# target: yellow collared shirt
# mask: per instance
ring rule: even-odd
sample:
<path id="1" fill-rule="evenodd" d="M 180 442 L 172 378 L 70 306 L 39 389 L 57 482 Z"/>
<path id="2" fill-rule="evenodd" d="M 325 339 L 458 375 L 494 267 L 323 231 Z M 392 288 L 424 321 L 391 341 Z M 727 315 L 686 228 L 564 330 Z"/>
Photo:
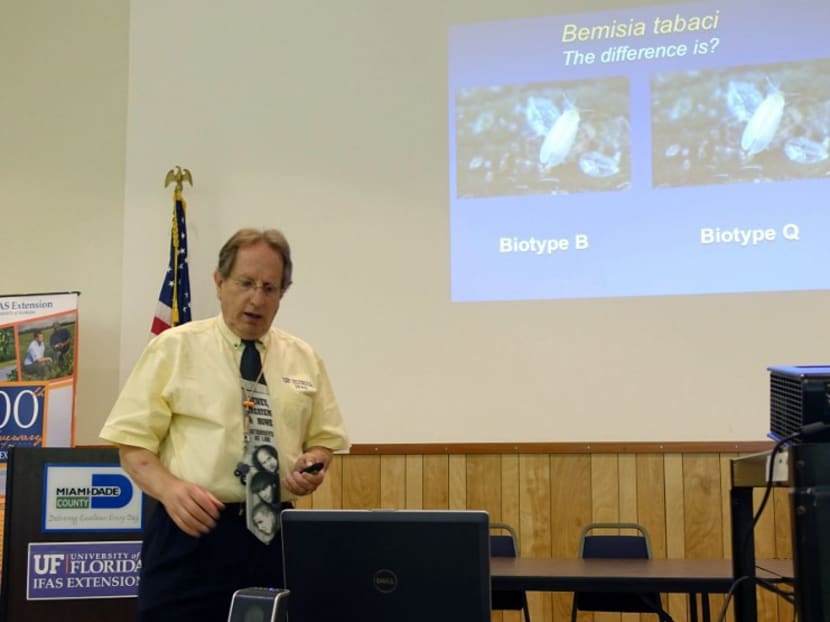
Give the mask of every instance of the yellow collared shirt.
<path id="1" fill-rule="evenodd" d="M 163 332 L 149 343 L 129 376 L 100 434 L 100 438 L 113 443 L 141 447 L 157 454 L 163 464 L 176 476 L 203 486 L 224 502 L 244 501 L 245 490 L 234 471 L 244 452 L 244 423 L 239 365 L 242 349 L 241 339 L 230 331 L 220 315 L 210 319 L 190 322 Z M 306 448 L 320 446 L 336 451 L 349 447 L 343 421 L 323 361 L 307 343 L 276 328 L 272 328 L 258 343 L 272 408 L 281 469 L 291 468 Z M 282 500 L 290 500 L 293 496 L 283 488 Z"/>

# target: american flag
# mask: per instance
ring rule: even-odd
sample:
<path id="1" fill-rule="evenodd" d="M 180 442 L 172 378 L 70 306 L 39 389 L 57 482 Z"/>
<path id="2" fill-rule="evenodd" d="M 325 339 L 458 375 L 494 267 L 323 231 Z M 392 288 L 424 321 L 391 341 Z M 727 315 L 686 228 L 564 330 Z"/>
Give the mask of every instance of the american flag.
<path id="1" fill-rule="evenodd" d="M 186 204 L 179 191 L 176 191 L 174 197 L 174 211 L 170 239 L 170 254 L 168 268 L 161 289 L 155 316 L 152 323 L 151 333 L 156 336 L 168 328 L 191 321 L 190 289 L 187 252 L 186 213 Z"/>

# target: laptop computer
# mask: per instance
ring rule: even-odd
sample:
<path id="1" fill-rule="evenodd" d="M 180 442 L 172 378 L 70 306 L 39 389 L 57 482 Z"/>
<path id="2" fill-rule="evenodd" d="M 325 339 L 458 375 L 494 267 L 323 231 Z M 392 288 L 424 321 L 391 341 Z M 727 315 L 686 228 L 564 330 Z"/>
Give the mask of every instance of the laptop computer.
<path id="1" fill-rule="evenodd" d="M 482 511 L 388 510 L 286 510 L 281 513 L 285 586 L 290 592 L 288 604 L 288 622 L 318 622 L 358 620 L 365 622 L 490 622 L 490 585 L 489 516 Z"/>

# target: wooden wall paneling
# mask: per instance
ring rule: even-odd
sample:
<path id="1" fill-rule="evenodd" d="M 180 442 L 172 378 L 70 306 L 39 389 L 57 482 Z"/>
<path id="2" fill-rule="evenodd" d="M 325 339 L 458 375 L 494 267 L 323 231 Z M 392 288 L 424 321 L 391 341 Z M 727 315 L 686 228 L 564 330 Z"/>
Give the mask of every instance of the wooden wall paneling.
<path id="1" fill-rule="evenodd" d="M 683 462 L 683 454 L 672 453 L 664 455 L 664 468 L 666 511 L 666 557 L 672 559 L 681 559 L 685 557 L 685 520 Z M 687 620 L 687 599 L 682 595 L 671 593 L 668 597 L 669 614 L 676 620 Z"/>
<path id="2" fill-rule="evenodd" d="M 775 514 L 774 489 L 770 489 L 770 494 L 757 522 L 754 529 L 754 544 L 756 559 L 774 558 L 776 554 Z M 765 589 L 760 587 L 756 590 L 758 605 L 758 622 L 776 622 L 778 618 L 777 596 Z M 753 490 L 753 497 L 754 515 L 758 513 L 765 494 L 765 489 L 760 488 Z"/>
<path id="3" fill-rule="evenodd" d="M 638 489 L 636 455 L 632 454 L 618 454 L 617 458 L 618 464 L 618 474 L 619 520 L 626 522 L 638 522 Z M 621 622 L 638 622 L 641 618 L 640 614 L 632 613 L 625 613 L 620 616 Z"/>
<path id="4" fill-rule="evenodd" d="M 617 454 L 591 454 L 591 484 L 592 522 L 616 522 L 620 520 L 619 458 Z M 618 622 L 622 616 L 617 613 L 593 613 L 594 622 Z"/>
<path id="5" fill-rule="evenodd" d="M 778 536 L 776 532 L 776 525 L 779 517 L 775 515 L 777 510 L 782 514 L 786 513 L 782 507 L 776 505 L 775 487 L 770 492 L 765 506 L 757 522 L 753 533 L 756 559 L 773 558 L 777 557 L 777 544 Z M 776 622 L 779 618 L 778 596 L 767 590 L 760 587 L 757 590 L 759 621 L 764 622 Z M 754 513 L 758 513 L 765 494 L 765 489 L 760 488 L 753 491 L 753 497 Z"/>
<path id="6" fill-rule="evenodd" d="M 775 527 L 775 557 L 779 559 L 792 559 L 793 555 L 792 542 L 792 510 L 790 488 L 778 487 L 773 492 Z M 776 597 L 776 609 L 778 616 L 778 620 L 794 620 L 795 607 L 780 597 Z"/>
<path id="7" fill-rule="evenodd" d="M 320 494 L 324 492 L 322 485 L 314 494 L 297 498 L 293 503 L 295 508 L 300 509 L 314 509 L 316 499 L 320 504 L 325 497 L 325 494 Z M 319 493 L 321 497 L 316 497 Z M 320 506 L 315 506 L 319 508 Z"/>
<path id="8" fill-rule="evenodd" d="M 550 456 L 550 504 L 552 538 L 550 555 L 556 557 L 577 557 L 579 535 L 583 527 L 591 521 L 592 512 L 591 469 L 591 457 L 587 454 L 556 454 Z M 573 595 L 569 593 L 553 593 L 552 597 L 553 621 L 569 621 Z"/>
<path id="9" fill-rule="evenodd" d="M 619 487 L 618 458 L 616 454 L 591 454 L 591 499 L 592 507 L 591 522 L 614 522 L 619 521 Z"/>
<path id="10" fill-rule="evenodd" d="M 591 457 L 586 454 L 575 454 L 573 455 L 554 455 L 550 457 L 551 470 L 550 487 L 551 509 L 551 523 L 552 533 L 556 535 L 552 540 L 550 555 L 557 557 L 578 557 L 579 537 L 582 528 L 592 521 L 592 496 Z"/>
<path id="11" fill-rule="evenodd" d="M 775 530 L 775 505 L 773 496 L 771 491 L 765 506 L 754 528 L 754 544 L 756 559 L 770 558 L 774 558 L 776 553 L 775 548 L 776 541 Z M 754 514 L 758 514 L 764 495 L 764 489 L 758 488 L 753 491 L 753 500 Z"/>
<path id="12" fill-rule="evenodd" d="M 449 505 L 450 509 L 466 509 L 467 505 L 467 461 L 465 455 L 450 455 L 448 463 L 449 473 Z"/>
<path id="13" fill-rule="evenodd" d="M 467 455 L 467 509 L 482 510 L 486 511 L 492 516 L 499 516 L 501 505 L 501 457 L 497 455 Z"/>
<path id="14" fill-rule="evenodd" d="M 619 454 L 618 459 L 619 517 L 619 521 L 632 522 L 638 522 L 638 489 L 636 455 L 632 454 Z"/>
<path id="15" fill-rule="evenodd" d="M 587 522 L 603 520 L 635 520 L 648 528 L 655 557 L 682 558 L 731 558 L 730 465 L 737 453 L 559 453 L 449 454 L 439 452 L 423 454 L 335 456 L 324 485 L 310 498 L 298 500 L 298 507 L 383 507 L 485 509 L 493 518 L 516 526 L 523 556 L 577 556 L 579 531 Z M 792 558 L 789 490 L 776 487 L 755 532 L 757 557 Z M 571 594 L 530 593 L 530 601 L 534 622 L 555 622 L 570 620 Z M 780 598 L 759 588 L 759 619 L 771 622 L 793 619 L 793 607 Z M 682 595 L 668 595 L 666 605 L 677 622 L 688 619 L 687 599 Z M 580 620 L 629 622 L 638 618 L 630 614 L 582 614 Z M 493 613 L 494 622 L 520 622 L 520 613 Z M 725 600 L 721 595 L 711 596 L 712 613 L 716 616 Z M 763 490 L 755 490 L 756 509 Z"/>
<path id="16" fill-rule="evenodd" d="M 790 621 L 795 620 L 795 605 L 788 602 L 780 597 L 776 599 L 777 607 L 776 606 L 777 620 L 782 621 Z M 791 586 L 784 589 L 792 590 Z"/>
<path id="17" fill-rule="evenodd" d="M 651 541 L 653 558 L 666 558 L 666 522 L 665 477 L 663 456 L 658 454 L 640 454 L 636 458 L 637 498 L 637 521 L 648 531 Z"/>
<path id="18" fill-rule="evenodd" d="M 724 557 L 723 540 L 724 519 L 722 511 L 721 463 L 718 454 L 685 454 L 683 458 L 684 468 L 685 548 L 685 557 L 696 559 L 719 559 Z M 723 595 L 711 595 L 710 605 L 716 610 L 720 610 L 723 602 Z"/>
<path id="19" fill-rule="evenodd" d="M 468 455 L 477 454 L 502 455 L 515 453 L 524 454 L 551 454 L 583 453 L 602 454 L 657 453 L 700 453 L 713 454 L 729 452 L 758 453 L 771 450 L 773 446 L 772 441 L 705 441 L 701 442 L 679 441 L 650 441 L 646 442 L 530 442 L 446 443 L 437 444 L 433 443 L 353 444 L 350 449 L 350 455 L 389 455 L 412 454 L 424 455 L 431 454 Z"/>
<path id="20" fill-rule="evenodd" d="M 519 486 L 519 465 L 518 454 L 505 454 L 501 456 L 500 469 L 500 493 L 501 503 L 497 514 L 491 514 L 490 519 L 494 522 L 506 522 L 519 531 L 519 505 L 520 501 Z M 492 617 L 493 622 L 522 622 L 522 612 L 510 611 L 493 612 Z M 519 539 L 520 555 L 522 545 L 521 534 L 519 534 Z"/>
<path id="21" fill-rule="evenodd" d="M 792 551 L 789 530 L 790 521 L 789 494 L 787 489 L 778 487 L 774 489 L 763 515 L 754 531 L 755 552 L 757 558 L 791 558 Z M 731 460 L 741 455 L 734 453 L 720 454 L 721 466 L 721 476 L 723 484 L 723 505 L 724 557 L 732 558 L 731 511 L 729 494 L 731 486 Z M 763 594 L 764 590 L 758 589 L 758 611 L 759 619 L 774 622 L 793 619 L 793 607 L 783 600 L 770 594 Z M 763 496 L 763 489 L 753 491 L 754 506 L 757 511 Z M 721 609 L 724 597 L 712 597 L 713 604 L 717 603 L 717 611 Z M 734 602 L 730 601 L 727 619 L 734 619 Z"/>
<path id="22" fill-rule="evenodd" d="M 757 587 L 757 608 L 758 614 L 757 618 L 758 622 L 778 622 L 778 606 L 777 601 L 780 598 L 775 594 L 761 587 Z"/>
<path id="23" fill-rule="evenodd" d="M 665 496 L 665 481 L 663 456 L 659 454 L 638 454 L 636 458 L 637 502 L 636 514 L 637 522 L 643 526 L 649 533 L 652 549 L 652 556 L 656 558 L 666 558 L 666 519 Z M 663 608 L 669 608 L 668 597 L 663 596 Z M 644 614 L 639 617 L 643 621 L 654 618 Z"/>
<path id="24" fill-rule="evenodd" d="M 424 455 L 423 460 L 423 508 L 428 509 L 448 509 L 450 505 L 449 499 L 450 482 L 449 469 L 450 457 L 446 455 Z"/>
<path id="25" fill-rule="evenodd" d="M 720 474 L 722 483 L 721 500 L 721 511 L 724 524 L 723 533 L 722 549 L 725 557 L 732 557 L 731 516 L 731 501 L 730 497 L 731 489 L 731 463 L 733 459 L 738 457 L 738 454 L 719 454 L 720 468 Z"/>
<path id="26" fill-rule="evenodd" d="M 521 556 L 522 539 L 519 530 L 520 485 L 519 468 L 519 454 L 513 454 L 502 454 L 501 459 L 500 492 L 501 504 L 497 515 L 491 515 L 491 521 L 507 523 L 517 530 L 519 541 L 519 552 Z M 493 622 L 521 622 L 523 618 L 523 613 L 519 611 L 506 611 L 497 613 L 493 612 Z"/>
<path id="27" fill-rule="evenodd" d="M 326 477 L 327 481 L 331 477 L 330 487 L 321 502 L 325 504 L 324 508 L 343 508 L 343 502 L 342 496 L 343 486 L 343 467 L 346 457 L 342 455 L 335 455 L 329 466 L 329 471 Z"/>
<path id="28" fill-rule="evenodd" d="M 504 522 L 513 526 L 515 530 L 520 530 L 520 466 L 518 454 L 506 454 L 501 457 L 501 505 L 498 516 L 492 516 L 490 520 Z M 521 534 L 519 533 L 519 540 L 521 548 Z"/>
<path id="29" fill-rule="evenodd" d="M 511 523 L 518 531 L 523 556 L 577 556 L 579 531 L 591 521 L 635 520 L 648 528 L 655 557 L 680 558 L 731 558 L 730 465 L 737 453 L 654 453 L 640 452 L 598 453 L 566 451 L 554 453 L 433 453 L 336 455 L 329 467 L 324 485 L 311 496 L 297 500 L 298 508 L 418 508 L 485 509 L 493 519 Z M 755 532 L 757 557 L 792 558 L 790 496 L 787 488 L 775 488 Z M 530 593 L 533 622 L 567 622 L 570 616 L 571 594 Z M 772 622 L 794 619 L 793 607 L 777 596 L 759 588 L 759 619 Z M 687 601 L 684 595 L 670 595 L 667 599 L 668 610 L 677 622 L 689 619 Z M 633 620 L 637 617 L 614 614 L 580 614 L 580 621 Z M 519 622 L 518 613 L 493 614 L 496 622 Z M 711 598 L 713 617 L 718 615 L 724 598 L 716 595 Z M 756 508 L 764 491 L 757 489 L 754 495 Z"/>
<path id="30" fill-rule="evenodd" d="M 391 470 L 387 478 L 388 485 L 387 493 L 396 491 L 397 487 L 403 485 L 397 473 L 395 465 L 404 458 L 398 456 L 351 455 L 344 461 L 343 470 L 343 507 L 351 509 L 374 509 L 382 507 L 381 500 L 382 458 L 391 458 L 382 462 Z"/>
<path id="31" fill-rule="evenodd" d="M 775 525 L 775 557 L 782 559 L 792 559 L 793 552 L 792 545 L 792 505 L 790 487 L 776 487 L 773 494 Z"/>
<path id="32" fill-rule="evenodd" d="M 294 502 L 295 507 L 301 509 L 322 509 L 337 508 L 341 507 L 342 477 L 342 456 L 335 455 L 327 468 L 326 476 L 322 485 L 311 495 L 298 498 Z"/>
<path id="33" fill-rule="evenodd" d="M 684 483 L 685 531 L 685 553 L 688 558 L 715 559 L 724 557 L 723 542 L 723 526 L 721 489 L 720 462 L 717 455 L 695 454 L 685 454 L 684 459 Z"/>
<path id="34" fill-rule="evenodd" d="M 405 486 L 405 507 L 408 509 L 423 509 L 424 486 L 423 465 L 423 455 L 406 455 L 405 460 L 406 483 Z"/>
<path id="35" fill-rule="evenodd" d="M 500 464 L 500 497 L 501 501 L 498 514 L 491 514 L 491 521 L 508 523 L 518 531 L 519 527 L 519 512 L 520 496 L 519 465 L 518 454 L 502 454 Z M 493 612 L 492 618 L 494 622 L 521 622 L 523 613 L 518 611 L 503 611 L 501 612 Z M 521 537 L 519 533 L 519 553 L 521 554 Z"/>
<path id="36" fill-rule="evenodd" d="M 776 596 L 775 601 L 774 610 L 777 615 L 777 620 L 783 622 L 796 620 L 795 603 L 793 602 L 792 604 L 780 596 Z M 790 584 L 782 584 L 778 586 L 788 593 L 794 598 L 793 586 Z"/>
<path id="37" fill-rule="evenodd" d="M 378 488 L 379 499 L 377 507 L 385 509 L 401 509 L 405 507 L 406 501 L 406 458 L 402 455 L 384 455 L 379 457 L 380 461 L 380 469 L 378 475 L 378 482 L 372 486 Z"/>
<path id="38" fill-rule="evenodd" d="M 638 491 L 639 483 L 637 477 L 637 456 L 633 454 L 618 454 L 619 493 L 619 509 L 620 521 L 639 523 L 638 508 Z M 638 622 L 641 618 L 640 614 L 621 614 L 621 622 Z"/>
<path id="39" fill-rule="evenodd" d="M 299 507 L 321 509 L 329 509 L 342 507 L 342 472 L 344 456 L 340 455 L 335 455 L 329 464 L 323 484 L 310 496 L 298 500 L 295 505 Z"/>
<path id="40" fill-rule="evenodd" d="M 529 454 L 519 456 L 519 508 L 520 516 L 518 526 L 519 531 L 522 535 L 523 551 L 524 556 L 550 556 L 552 548 L 551 513 L 551 480 L 550 457 L 546 455 Z"/>
<path id="41" fill-rule="evenodd" d="M 552 533 L 551 502 L 551 462 L 549 454 L 521 454 L 519 458 L 519 520 L 517 528 L 521 536 L 523 556 L 542 557 L 551 555 L 553 537 Z M 552 594 L 545 592 L 530 592 L 528 597 L 532 620 L 552 620 Z"/>
<path id="42" fill-rule="evenodd" d="M 732 558 L 731 507 L 731 461 L 740 455 L 736 453 L 719 454 L 721 486 L 721 515 L 723 523 L 722 532 L 722 545 L 723 557 Z M 713 613 L 717 614 L 722 608 L 726 597 L 719 595 L 714 595 L 709 598 Z M 727 620 L 734 620 L 734 600 L 730 599 L 729 607 L 727 613 Z"/>
<path id="43" fill-rule="evenodd" d="M 757 598 L 758 622 L 778 622 L 778 620 L 794 620 L 794 609 L 788 605 L 789 611 L 783 617 L 779 617 L 779 600 L 786 605 L 785 601 L 776 594 L 758 585 L 756 590 Z"/>

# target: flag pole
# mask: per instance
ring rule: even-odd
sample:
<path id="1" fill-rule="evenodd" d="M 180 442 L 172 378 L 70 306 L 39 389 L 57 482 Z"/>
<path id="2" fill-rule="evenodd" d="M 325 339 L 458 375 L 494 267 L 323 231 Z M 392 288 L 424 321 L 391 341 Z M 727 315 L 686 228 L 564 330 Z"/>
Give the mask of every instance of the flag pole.
<path id="1" fill-rule="evenodd" d="M 187 262 L 186 204 L 182 196 L 183 182 L 193 185 L 192 174 L 188 169 L 178 166 L 168 171 L 165 177 L 164 186 L 166 187 L 175 182 L 173 197 L 174 203 L 170 235 L 170 254 L 167 272 L 163 281 L 156 312 L 151 328 L 151 334 L 156 335 L 171 327 L 188 322 L 191 318 L 189 274 Z"/>
<path id="2" fill-rule="evenodd" d="M 182 195 L 183 183 L 186 180 L 191 186 L 193 185 L 191 171 L 178 165 L 174 169 L 170 169 L 167 173 L 165 179 L 165 188 L 175 181 L 174 194 L 174 205 L 181 205 L 184 210 L 186 206 Z M 179 296 L 176 295 L 180 278 L 179 274 L 180 266 L 178 261 L 174 261 L 170 263 L 173 270 L 174 293 L 171 314 L 172 321 L 171 326 L 175 326 L 181 323 L 181 313 L 179 301 Z M 171 242 L 177 255 L 180 251 L 180 219 L 175 214 L 172 221 Z"/>

